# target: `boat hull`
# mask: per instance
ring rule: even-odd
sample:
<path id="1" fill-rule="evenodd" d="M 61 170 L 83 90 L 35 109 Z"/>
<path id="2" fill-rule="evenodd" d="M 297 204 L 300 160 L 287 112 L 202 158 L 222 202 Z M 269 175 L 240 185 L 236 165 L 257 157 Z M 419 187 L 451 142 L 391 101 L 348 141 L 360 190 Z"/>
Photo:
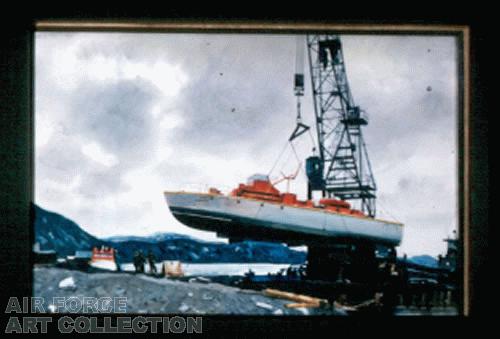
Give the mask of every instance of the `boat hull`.
<path id="1" fill-rule="evenodd" d="M 315 208 L 299 207 L 251 199 L 212 194 L 177 192 L 165 192 L 166 201 L 173 215 L 182 223 L 190 227 L 202 230 L 217 232 L 220 236 L 239 239 L 248 239 L 285 242 L 291 244 L 305 244 L 318 243 L 326 245 L 328 241 L 336 242 L 341 241 L 364 241 L 383 244 L 390 246 L 396 246 L 400 244 L 402 237 L 402 224 L 365 217 L 347 215 Z"/>

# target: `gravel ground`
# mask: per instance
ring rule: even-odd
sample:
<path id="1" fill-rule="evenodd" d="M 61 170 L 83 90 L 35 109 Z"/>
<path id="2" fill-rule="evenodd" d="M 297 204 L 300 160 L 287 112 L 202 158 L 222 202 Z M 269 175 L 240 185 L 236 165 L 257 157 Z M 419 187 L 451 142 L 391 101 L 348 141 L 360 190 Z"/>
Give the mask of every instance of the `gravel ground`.
<path id="1" fill-rule="evenodd" d="M 143 313 L 198 314 L 230 314 L 253 315 L 283 315 L 338 314 L 331 310 L 309 309 L 302 308 L 296 309 L 285 308 L 285 304 L 292 303 L 291 301 L 267 297 L 258 291 L 240 289 L 223 285 L 216 283 L 186 282 L 164 278 L 157 278 L 140 274 L 103 272 L 95 273 L 90 273 L 53 267 L 34 267 L 34 297 L 43 297 L 47 304 L 55 297 L 127 297 L 127 313 L 137 314 Z M 59 283 L 70 276 L 74 280 L 74 286 L 59 288 Z"/>

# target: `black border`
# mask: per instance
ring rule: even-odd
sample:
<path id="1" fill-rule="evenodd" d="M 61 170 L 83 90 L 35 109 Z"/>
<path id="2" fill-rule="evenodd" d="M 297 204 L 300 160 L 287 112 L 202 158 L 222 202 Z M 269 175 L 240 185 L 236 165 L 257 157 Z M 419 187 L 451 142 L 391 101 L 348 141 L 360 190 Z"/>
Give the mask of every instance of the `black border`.
<path id="1" fill-rule="evenodd" d="M 33 57 L 34 21 L 44 19 L 87 19 L 98 20 L 121 19 L 169 20 L 214 21 L 225 21 L 228 15 L 173 12 L 162 18 L 153 10 L 135 11 L 132 17 L 124 10 L 112 13 L 108 11 L 94 12 L 65 11 L 60 10 L 47 14 L 24 13 L 12 23 L 2 24 L 0 59 L 0 184 L 0 235 L 1 243 L 0 280 L 1 308 L 5 307 L 7 298 L 13 296 L 32 296 L 31 246 L 33 238 L 31 231 L 33 188 L 33 91 Z M 470 13 L 469 20 L 456 15 L 455 19 L 424 16 L 419 18 L 413 15 L 374 19 L 373 13 L 364 17 L 336 18 L 324 13 L 324 17 L 302 15 L 294 16 L 262 14 L 250 17 L 245 13 L 230 15 L 231 19 L 245 21 L 290 22 L 337 23 L 392 24 L 441 24 L 468 25 L 471 29 L 471 74 L 470 157 L 470 195 L 466 198 L 471 206 L 469 247 L 471 255 L 469 279 L 471 285 L 470 312 L 472 318 L 486 317 L 492 289 L 492 283 L 488 276 L 491 260 L 489 245 L 490 232 L 488 220 L 489 197 L 488 120 L 487 83 L 491 78 L 493 47 L 488 38 L 493 30 L 492 23 L 481 22 L 481 17 Z M 458 333 L 471 322 L 466 318 L 427 318 L 385 319 L 383 324 L 379 318 L 365 319 L 356 318 L 342 319 L 323 317 L 293 317 L 287 318 L 257 317 L 204 316 L 204 332 L 219 331 L 223 334 L 292 333 L 308 333 L 326 330 L 354 332 L 361 330 L 370 333 L 372 329 L 379 329 L 395 323 L 402 328 L 409 326 L 418 332 L 426 333 L 424 329 L 430 324 L 442 334 Z M 461 148 L 464 140 L 459 138 Z M 6 323 L 2 321 L 2 332 Z"/>

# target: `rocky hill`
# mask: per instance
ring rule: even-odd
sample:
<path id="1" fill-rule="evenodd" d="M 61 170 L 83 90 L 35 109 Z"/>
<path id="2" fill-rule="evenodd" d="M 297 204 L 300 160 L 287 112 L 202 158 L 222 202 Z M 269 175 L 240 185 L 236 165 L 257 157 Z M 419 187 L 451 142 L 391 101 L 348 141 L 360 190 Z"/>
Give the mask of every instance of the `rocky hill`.
<path id="1" fill-rule="evenodd" d="M 95 246 L 105 245 L 107 243 L 91 235 L 83 230 L 74 222 L 59 214 L 45 210 L 35 204 L 35 218 L 34 222 L 35 242 L 39 242 L 41 250 L 55 250 L 60 257 L 71 255 L 77 250 L 89 250 Z"/>

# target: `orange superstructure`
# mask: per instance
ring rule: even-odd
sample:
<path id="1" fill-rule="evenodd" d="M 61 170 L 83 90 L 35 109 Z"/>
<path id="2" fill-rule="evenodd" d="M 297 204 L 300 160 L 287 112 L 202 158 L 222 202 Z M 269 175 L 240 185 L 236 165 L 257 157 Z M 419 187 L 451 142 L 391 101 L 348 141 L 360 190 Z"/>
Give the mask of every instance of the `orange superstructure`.
<path id="1" fill-rule="evenodd" d="M 238 196 L 255 199 L 267 201 L 271 201 L 281 203 L 283 200 L 283 198 L 279 191 L 268 181 L 262 180 L 255 180 L 248 184 L 241 184 L 235 189 L 231 193 L 232 196 Z"/>
<path id="2" fill-rule="evenodd" d="M 365 216 L 361 211 L 351 208 L 351 205 L 347 201 L 330 198 L 324 198 L 319 201 L 319 205 L 314 205 L 313 200 L 298 200 L 296 194 L 290 193 L 282 193 L 264 176 L 259 176 L 255 179 L 250 178 L 248 184 L 239 184 L 239 186 L 231 192 L 231 196 L 238 197 L 247 198 L 277 203 L 290 206 L 322 209 L 333 212 L 361 216 Z"/>

